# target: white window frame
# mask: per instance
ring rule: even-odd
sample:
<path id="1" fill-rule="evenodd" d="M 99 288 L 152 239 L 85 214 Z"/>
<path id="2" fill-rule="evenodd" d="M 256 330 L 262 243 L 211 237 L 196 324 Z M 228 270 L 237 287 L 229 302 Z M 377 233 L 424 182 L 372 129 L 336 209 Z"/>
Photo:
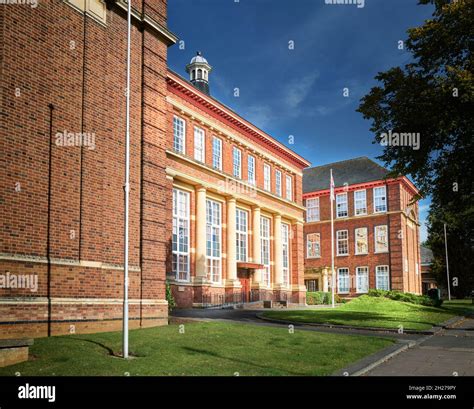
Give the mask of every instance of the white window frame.
<path id="1" fill-rule="evenodd" d="M 378 226 L 374 226 L 374 253 L 385 253 L 389 252 L 389 243 L 388 230 L 388 226 L 386 225 L 376 225 Z M 384 227 L 386 232 L 386 244 L 382 250 L 379 250 L 378 241 L 378 231 L 383 227 Z"/>
<path id="2" fill-rule="evenodd" d="M 281 171 L 277 170 L 275 170 L 275 190 L 276 195 L 281 197 L 282 195 L 282 175 Z"/>
<path id="3" fill-rule="evenodd" d="M 367 266 L 360 266 L 356 267 L 356 293 L 361 294 L 367 293 L 369 288 L 369 267 Z M 366 279 L 366 284 L 365 288 L 360 286 L 360 279 L 361 275 L 365 275 Z"/>
<path id="4" fill-rule="evenodd" d="M 194 127 L 194 159 L 200 162 L 205 163 L 205 132 L 202 128 L 196 127 Z"/>
<path id="5" fill-rule="evenodd" d="M 349 254 L 349 231 L 347 230 L 340 230 L 336 231 L 336 240 L 337 256 L 348 256 Z M 341 253 L 340 250 L 340 243 L 345 241 L 346 243 L 347 253 Z M 346 234 L 346 238 L 340 238 L 340 233 L 344 233 L 345 232 Z"/>
<path id="6" fill-rule="evenodd" d="M 336 217 L 339 218 L 345 218 L 349 216 L 348 207 L 348 196 L 347 192 L 343 192 L 345 193 L 340 193 L 336 195 Z M 346 198 L 343 201 L 342 198 Z"/>
<path id="7" fill-rule="evenodd" d="M 320 201 L 319 197 L 315 197 L 317 198 L 309 198 L 305 200 L 306 208 L 306 221 L 309 222 L 320 221 Z"/>
<path id="8" fill-rule="evenodd" d="M 260 227 L 261 249 L 261 262 L 264 266 L 262 273 L 262 281 L 263 285 L 269 287 L 271 283 L 271 272 L 270 267 L 271 263 L 270 240 L 270 235 L 271 233 L 270 228 L 271 224 L 269 218 L 262 216 L 260 218 Z"/>
<path id="9" fill-rule="evenodd" d="M 222 207 L 221 203 L 210 199 L 206 199 L 206 262 L 207 274 L 210 281 L 214 283 L 220 283 L 222 280 Z M 217 244 L 212 239 L 214 235 L 213 233 L 217 233 L 218 240 Z M 213 254 L 217 251 L 217 255 Z"/>
<path id="10" fill-rule="evenodd" d="M 364 255 L 368 254 L 369 246 L 368 228 L 366 227 L 361 227 L 359 228 L 355 228 L 354 234 L 355 240 L 354 239 L 355 249 L 355 254 L 358 255 Z M 360 230 L 365 230 L 365 237 L 366 251 L 364 252 L 360 252 L 358 248 L 358 231 Z"/>
<path id="11" fill-rule="evenodd" d="M 255 186 L 256 182 L 255 163 L 256 163 L 255 158 L 255 157 L 251 155 L 248 155 L 247 177 L 248 183 Z"/>
<path id="12" fill-rule="evenodd" d="M 321 258 L 321 246 L 320 233 L 308 233 L 306 236 L 306 255 L 308 259 Z M 316 255 L 311 255 L 312 249 L 315 254 L 316 252 Z M 313 235 L 317 239 L 313 240 L 311 239 Z"/>
<path id="13" fill-rule="evenodd" d="M 271 191 L 271 166 L 265 163 L 264 166 L 264 190 L 269 191 Z"/>
<path id="14" fill-rule="evenodd" d="M 387 210 L 387 201 L 386 186 L 380 186 L 378 187 L 374 187 L 373 190 L 373 207 L 374 213 L 385 213 Z M 377 192 L 383 192 L 382 194 Z M 376 209 L 379 208 L 379 210 Z"/>
<path id="15" fill-rule="evenodd" d="M 186 121 L 182 118 L 174 115 L 173 120 L 173 149 L 177 152 L 184 154 L 186 145 Z"/>
<path id="16" fill-rule="evenodd" d="M 238 208 L 236 210 L 236 260 L 240 262 L 246 262 L 248 258 L 248 211 Z"/>
<path id="17" fill-rule="evenodd" d="M 294 200 L 293 199 L 293 179 L 291 175 L 286 175 L 286 199 L 290 201 Z"/>
<path id="18" fill-rule="evenodd" d="M 363 190 L 358 190 L 354 191 L 354 215 L 357 216 L 367 215 L 367 196 L 366 189 L 361 189 Z M 358 194 L 363 194 L 363 198 L 357 198 Z"/>
<path id="19" fill-rule="evenodd" d="M 212 153 L 212 164 L 213 168 L 222 171 L 222 141 L 219 137 L 213 136 Z M 218 153 L 216 151 L 217 149 Z"/>
<path id="20" fill-rule="evenodd" d="M 234 146 L 233 149 L 233 156 L 232 154 L 233 160 L 233 176 L 236 178 L 240 179 L 242 174 L 242 151 L 238 148 Z"/>
<path id="21" fill-rule="evenodd" d="M 343 267 L 337 269 L 337 292 L 340 294 L 348 294 L 350 291 L 350 275 L 349 268 Z M 342 291 L 341 288 L 341 280 L 342 282 L 341 272 L 347 273 L 346 277 L 344 273 L 344 284 L 348 287 L 344 287 Z"/>
<path id="22" fill-rule="evenodd" d="M 376 289 L 389 290 L 390 290 L 390 281 L 389 266 L 387 265 L 379 265 L 375 267 L 376 271 L 375 275 L 376 281 Z M 381 280 L 386 280 L 386 286 L 382 286 Z M 383 271 L 382 272 L 379 270 L 383 269 Z M 380 274 L 383 273 L 383 276 Z"/>
<path id="23" fill-rule="evenodd" d="M 173 191 L 173 207 L 172 211 L 173 215 L 172 236 L 172 271 L 175 276 L 175 280 L 181 282 L 189 282 L 190 276 L 190 196 L 189 192 L 174 188 Z M 186 257 L 186 266 L 181 270 L 180 257 Z M 184 198 L 184 202 L 180 200 Z"/>
<path id="24" fill-rule="evenodd" d="M 289 287 L 291 283 L 290 272 L 290 226 L 285 223 L 281 223 L 281 232 L 282 254 L 282 279 L 284 287 Z"/>

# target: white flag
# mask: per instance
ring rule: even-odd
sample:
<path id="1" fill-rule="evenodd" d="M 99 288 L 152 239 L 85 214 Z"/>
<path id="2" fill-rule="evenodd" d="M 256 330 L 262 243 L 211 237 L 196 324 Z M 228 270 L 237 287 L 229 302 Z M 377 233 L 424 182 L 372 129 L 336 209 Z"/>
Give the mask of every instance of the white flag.
<path id="1" fill-rule="evenodd" d="M 331 168 L 330 179 L 330 200 L 333 201 L 335 200 L 334 190 L 335 188 L 334 180 L 332 174 L 332 170 Z"/>

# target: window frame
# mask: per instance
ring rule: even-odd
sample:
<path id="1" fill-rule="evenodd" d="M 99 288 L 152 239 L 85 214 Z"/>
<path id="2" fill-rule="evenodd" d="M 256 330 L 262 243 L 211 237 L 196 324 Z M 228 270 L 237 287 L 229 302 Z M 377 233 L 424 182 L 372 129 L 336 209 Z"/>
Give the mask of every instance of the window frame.
<path id="1" fill-rule="evenodd" d="M 212 167 L 217 170 L 222 171 L 222 139 L 218 138 L 217 136 L 213 136 L 212 151 Z M 219 150 L 219 154 L 217 157 L 216 152 L 216 142 L 218 142 Z M 216 166 L 216 157 L 218 160 L 218 166 Z"/>
<path id="2" fill-rule="evenodd" d="M 270 241 L 271 233 L 271 222 L 270 218 L 264 216 L 260 216 L 260 224 L 261 256 L 261 262 L 264 266 L 262 274 L 262 284 L 267 287 L 270 287 L 271 283 L 271 245 Z M 268 263 L 265 263 L 267 257 Z M 266 229 L 264 228 L 267 223 Z"/>
<path id="3" fill-rule="evenodd" d="M 232 155 L 232 159 L 233 167 L 232 174 L 234 178 L 241 179 L 242 175 L 242 150 L 238 148 L 235 146 L 233 146 Z M 238 164 L 236 167 L 236 158 L 238 160 Z M 236 170 L 238 170 L 238 172 L 236 175 Z M 237 157 L 236 153 L 238 153 Z"/>
<path id="4" fill-rule="evenodd" d="M 280 170 L 276 169 L 275 170 L 275 194 L 280 197 L 282 197 L 282 173 Z"/>
<path id="5" fill-rule="evenodd" d="M 386 186 L 378 186 L 373 188 L 373 209 L 374 213 L 386 213 L 388 209 L 387 191 Z M 381 199 L 379 198 L 383 197 L 384 205 L 384 210 L 377 210 L 377 199 Z M 384 196 L 376 195 L 376 191 L 380 189 L 383 189 L 384 194 L 382 195 Z"/>
<path id="6" fill-rule="evenodd" d="M 359 227 L 354 229 L 354 235 L 355 255 L 367 255 L 369 252 L 369 241 L 368 228 L 366 227 Z M 357 231 L 359 230 L 365 230 L 366 234 L 365 233 L 366 247 L 366 252 L 359 252 L 358 249 L 358 240 Z"/>
<path id="7" fill-rule="evenodd" d="M 308 233 L 306 236 L 306 258 L 309 259 L 314 259 L 321 258 L 321 234 L 318 232 L 314 232 L 312 233 Z M 313 249 L 314 248 L 314 244 L 317 244 L 318 251 L 318 255 L 314 255 L 314 256 L 310 255 L 310 243 Z M 311 240 L 308 238 L 311 236 L 317 236 L 317 241 Z"/>
<path id="8" fill-rule="evenodd" d="M 293 201 L 293 177 L 290 175 L 286 175 L 285 178 L 285 195 L 287 200 L 292 201 Z"/>
<path id="9" fill-rule="evenodd" d="M 248 155 L 247 159 L 247 179 L 248 183 L 252 185 L 256 185 L 256 171 L 255 173 L 256 167 L 256 158 L 252 155 Z M 251 173 L 253 177 L 251 179 L 250 177 Z M 252 162 L 252 166 L 250 165 Z"/>
<path id="10" fill-rule="evenodd" d="M 375 268 L 375 288 L 378 289 L 390 291 L 390 273 L 389 266 L 387 265 L 377 265 Z M 382 268 L 386 268 L 386 271 L 383 273 L 386 274 L 387 288 L 381 288 L 381 286 L 379 284 L 379 279 L 380 281 L 379 274 L 379 269 Z"/>
<path id="11" fill-rule="evenodd" d="M 318 197 L 314 197 L 316 198 L 309 198 L 305 199 L 306 215 L 306 222 L 311 222 L 320 221 L 320 198 Z M 311 210 L 316 209 L 317 209 L 317 218 L 311 218 L 311 221 L 309 217 L 310 215 L 310 211 L 309 213 L 310 208 Z M 314 200 L 317 204 L 317 206 L 308 207 L 308 201 L 312 201 Z"/>
<path id="12" fill-rule="evenodd" d="M 235 228 L 236 232 L 236 243 L 235 241 L 236 249 L 236 261 L 241 262 L 247 262 L 248 258 L 248 233 L 249 227 L 248 222 L 249 212 L 241 208 L 236 208 L 236 224 Z M 245 215 L 245 229 L 243 230 L 240 228 L 244 225 L 238 221 L 242 220 L 241 215 Z M 240 257 L 242 248 L 239 243 L 245 243 L 243 248 L 244 252 L 243 254 L 243 258 Z"/>
<path id="13" fill-rule="evenodd" d="M 286 223 L 281 223 L 281 232 L 282 254 L 282 277 L 283 285 L 288 288 L 291 284 L 290 265 L 290 225 Z"/>
<path id="14" fill-rule="evenodd" d="M 172 220 L 172 272 L 174 273 L 175 281 L 180 282 L 190 282 L 190 238 L 191 234 L 190 229 L 190 193 L 184 190 L 173 188 Z M 178 233 L 180 224 L 180 220 L 184 221 L 187 234 L 185 241 L 187 251 L 180 251 L 180 243 L 179 239 L 183 237 Z M 187 258 L 186 269 L 184 278 L 180 278 L 180 273 L 181 273 L 179 260 L 180 256 L 186 256 Z M 185 217 L 181 217 L 179 210 L 179 195 L 181 194 L 186 198 L 185 205 Z M 174 258 L 176 255 L 176 270 L 174 267 Z M 176 242 L 176 251 L 174 248 Z M 175 235 L 177 239 L 175 242 Z"/>
<path id="15" fill-rule="evenodd" d="M 360 216 L 367 215 L 368 210 L 367 207 L 367 193 L 366 189 L 362 189 L 354 191 L 354 216 Z M 364 211 L 360 213 L 358 213 L 359 210 L 357 204 L 362 201 L 363 199 L 364 206 L 364 208 L 363 206 Z M 362 199 L 357 199 L 357 193 L 361 193 L 362 191 L 364 194 L 364 198 Z"/>
<path id="16" fill-rule="evenodd" d="M 335 199 L 336 205 L 336 218 L 345 218 L 349 217 L 348 195 L 347 192 L 342 192 L 344 193 L 340 193 L 336 194 L 336 201 Z M 341 216 L 339 213 L 340 210 L 339 207 L 342 204 L 337 202 L 340 197 L 345 197 L 345 202 L 341 203 L 344 204 L 345 204 L 345 212 L 346 214 Z"/>
<path id="17" fill-rule="evenodd" d="M 222 203 L 212 199 L 206 198 L 206 264 L 207 276 L 212 283 L 218 284 L 222 282 Z M 217 231 L 219 240 L 217 249 L 219 254 L 217 257 L 213 253 L 216 248 L 212 239 L 215 231 Z M 214 218 L 214 204 L 217 205 L 219 221 L 219 223 L 215 223 Z M 214 275 L 215 261 L 217 261 L 218 273 L 218 280 L 214 280 L 215 274 Z M 211 208 L 211 219 L 209 222 L 209 212 L 208 203 Z M 209 255 L 209 250 L 211 254 Z M 207 244 L 210 243 L 210 246 Z"/>
<path id="18" fill-rule="evenodd" d="M 356 293 L 359 294 L 364 294 L 368 293 L 369 289 L 369 267 L 367 266 L 357 266 L 356 269 Z M 366 286 L 365 291 L 360 291 L 359 288 L 359 270 L 361 269 L 365 269 L 366 271 Z"/>
<path id="19" fill-rule="evenodd" d="M 389 251 L 389 240 L 388 225 L 377 225 L 375 226 L 374 227 L 374 252 L 375 254 L 379 254 L 388 253 Z M 380 227 L 385 227 L 386 235 L 386 245 L 384 250 L 378 250 L 377 247 L 377 237 L 378 239 L 377 232 L 378 228 L 382 228 Z"/>
<path id="20" fill-rule="evenodd" d="M 337 269 L 337 293 L 340 294 L 349 294 L 351 289 L 350 286 L 350 273 L 349 268 L 345 267 L 341 267 Z M 340 274 L 341 270 L 345 270 L 346 273 L 347 271 L 347 277 L 345 277 L 345 281 L 347 281 L 347 291 L 343 291 L 341 290 L 340 279 Z"/>
<path id="21" fill-rule="evenodd" d="M 350 255 L 349 248 L 349 230 L 345 229 L 341 229 L 343 230 L 337 230 L 336 233 L 336 255 L 339 256 L 348 256 Z M 346 242 L 347 253 L 340 253 L 339 245 L 341 240 L 345 240 Z M 347 236 L 345 239 L 339 239 L 339 233 L 346 232 Z"/>
<path id="22" fill-rule="evenodd" d="M 205 133 L 204 129 L 194 126 L 194 159 L 202 163 L 205 163 Z M 197 138 L 198 134 L 201 137 L 199 137 L 201 144 L 200 150 L 201 151 L 197 150 Z M 198 152 L 200 152 L 200 158 L 196 157 Z"/>
<path id="23" fill-rule="evenodd" d="M 263 187 L 265 191 L 271 192 L 271 167 L 269 164 L 265 163 L 264 162 L 263 172 L 264 176 Z M 268 169 L 268 173 L 267 171 Z"/>
<path id="24" fill-rule="evenodd" d="M 174 114 L 173 119 L 173 149 L 174 151 L 179 153 L 184 154 L 186 153 L 186 120 Z M 177 137 L 176 131 L 178 130 L 177 126 L 178 125 L 176 124 L 181 121 L 182 123 L 182 138 Z M 177 149 L 178 143 L 177 145 L 177 140 L 181 140 L 182 144 L 182 149 Z"/>

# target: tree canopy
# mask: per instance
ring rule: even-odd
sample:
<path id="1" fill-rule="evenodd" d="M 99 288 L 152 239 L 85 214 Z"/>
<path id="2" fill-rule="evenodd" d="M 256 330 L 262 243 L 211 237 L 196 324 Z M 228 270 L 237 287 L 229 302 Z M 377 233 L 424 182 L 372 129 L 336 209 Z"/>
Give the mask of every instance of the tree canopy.
<path id="1" fill-rule="evenodd" d="M 411 146 L 385 146 L 380 157 L 393 173 L 411 176 L 423 196 L 431 195 L 432 201 L 429 218 L 429 245 L 433 251 L 435 259 L 433 269 L 442 283 L 445 276 L 443 225 L 447 222 L 451 277 L 457 277 L 458 286 L 452 292 L 462 295 L 473 289 L 473 230 L 474 212 L 472 176 L 474 152 L 473 142 L 474 82 L 472 50 L 474 39 L 474 0 L 419 0 L 420 4 L 435 4 L 435 10 L 432 17 L 421 26 L 409 30 L 405 47 L 412 55 L 412 61 L 401 67 L 395 67 L 377 74 L 376 79 L 381 84 L 374 87 L 362 99 L 358 110 L 367 119 L 371 120 L 371 130 L 375 135 L 374 143 L 381 143 L 384 133 L 390 132 L 405 133 L 419 133 L 420 138 L 419 149 L 415 149 Z"/>

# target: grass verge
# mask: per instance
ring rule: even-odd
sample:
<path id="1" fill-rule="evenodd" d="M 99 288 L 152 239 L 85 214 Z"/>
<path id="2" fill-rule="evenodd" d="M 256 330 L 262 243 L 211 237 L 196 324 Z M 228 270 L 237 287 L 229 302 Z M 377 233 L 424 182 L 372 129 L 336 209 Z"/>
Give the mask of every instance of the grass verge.
<path id="1" fill-rule="evenodd" d="M 263 313 L 265 317 L 305 323 L 323 323 L 361 327 L 374 327 L 398 329 L 401 324 L 404 329 L 417 330 L 426 330 L 437 324 L 443 322 L 456 315 L 462 306 L 449 306 L 438 308 L 396 301 L 381 297 L 371 297 L 364 295 L 334 309 L 302 310 L 270 311 Z"/>
<path id="2" fill-rule="evenodd" d="M 115 375 L 122 376 L 126 373 L 133 375 L 221 375 L 225 376 L 286 375 L 327 375 L 379 350 L 392 344 L 394 340 L 370 337 L 320 333 L 295 329 L 293 333 L 286 329 L 244 324 L 210 323 L 192 323 L 184 325 L 184 333 L 180 333 L 178 324 L 130 331 L 130 351 L 135 357 L 126 361 L 113 355 L 121 352 L 121 332 L 115 332 L 84 335 L 74 335 L 37 339 L 29 351 L 33 358 L 29 361 L 0 369 L 0 375 L 13 375 L 18 371 L 22 376 L 49 375 Z"/>

